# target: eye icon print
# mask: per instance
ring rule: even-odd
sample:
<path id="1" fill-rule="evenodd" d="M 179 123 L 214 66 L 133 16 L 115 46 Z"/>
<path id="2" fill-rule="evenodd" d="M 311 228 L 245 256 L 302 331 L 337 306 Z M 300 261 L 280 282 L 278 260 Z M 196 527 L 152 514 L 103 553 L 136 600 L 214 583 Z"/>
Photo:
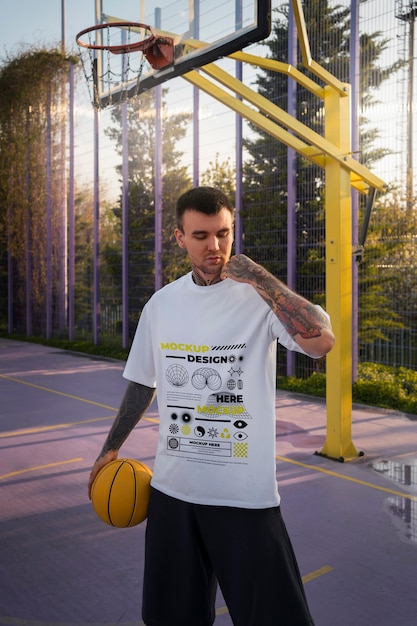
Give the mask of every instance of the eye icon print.
<path id="1" fill-rule="evenodd" d="M 187 370 L 182 366 L 178 364 L 171 364 L 166 371 L 166 379 L 172 386 L 177 387 L 181 387 L 185 386 L 188 382 L 189 378 Z"/>

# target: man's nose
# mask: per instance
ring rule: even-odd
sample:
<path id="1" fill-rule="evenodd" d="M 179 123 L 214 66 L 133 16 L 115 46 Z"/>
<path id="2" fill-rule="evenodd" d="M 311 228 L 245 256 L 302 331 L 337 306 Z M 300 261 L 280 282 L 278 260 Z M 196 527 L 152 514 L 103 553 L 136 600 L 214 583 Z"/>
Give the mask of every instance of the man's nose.
<path id="1" fill-rule="evenodd" d="M 208 241 L 208 249 L 211 250 L 217 251 L 219 248 L 219 242 L 218 238 L 214 236 L 215 237 L 210 237 Z"/>

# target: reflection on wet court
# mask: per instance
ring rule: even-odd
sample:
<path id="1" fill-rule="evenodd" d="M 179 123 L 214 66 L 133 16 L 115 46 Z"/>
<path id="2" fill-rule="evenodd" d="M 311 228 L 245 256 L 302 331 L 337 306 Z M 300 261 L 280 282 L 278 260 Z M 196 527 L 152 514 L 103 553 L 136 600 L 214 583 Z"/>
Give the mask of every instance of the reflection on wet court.
<path id="1" fill-rule="evenodd" d="M 416 499 L 405 497 L 399 494 L 394 494 L 385 500 L 385 510 L 393 517 L 393 521 L 404 540 L 417 544 L 417 503 Z M 404 459 L 390 460 L 379 460 L 370 465 L 376 471 L 382 474 L 397 484 L 409 487 L 415 492 L 417 492 L 417 453 L 413 456 L 408 456 Z"/>

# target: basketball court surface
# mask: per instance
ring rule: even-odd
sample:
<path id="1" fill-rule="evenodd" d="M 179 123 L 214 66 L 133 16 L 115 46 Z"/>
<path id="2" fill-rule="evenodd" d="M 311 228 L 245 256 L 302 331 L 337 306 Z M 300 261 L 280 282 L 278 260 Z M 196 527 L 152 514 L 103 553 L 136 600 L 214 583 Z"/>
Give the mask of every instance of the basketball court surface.
<path id="1" fill-rule="evenodd" d="M 145 523 L 133 528 L 115 529 L 98 519 L 87 496 L 87 481 L 91 466 L 100 450 L 124 392 L 123 363 L 0 338 L 0 624 L 8 626 L 141 626 L 141 594 Z M 283 514 L 296 551 L 316 626 L 412 626 L 416 625 L 417 505 L 417 418 L 391 411 L 355 406 L 353 412 L 353 436 L 356 447 L 366 453 L 363 458 L 343 464 L 313 454 L 325 443 L 326 406 L 321 400 L 281 392 L 277 397 L 277 474 L 280 484 Z M 121 449 L 121 455 L 139 459 L 152 467 L 157 436 L 158 415 L 154 404 Z M 217 599 L 216 626 L 231 626 L 231 620 L 220 592 Z M 172 534 L 172 558 L 181 559 L 175 548 L 175 520 L 167 520 Z M 178 587 L 178 601 L 186 601 L 187 590 L 182 588 L 180 579 L 171 582 Z"/>

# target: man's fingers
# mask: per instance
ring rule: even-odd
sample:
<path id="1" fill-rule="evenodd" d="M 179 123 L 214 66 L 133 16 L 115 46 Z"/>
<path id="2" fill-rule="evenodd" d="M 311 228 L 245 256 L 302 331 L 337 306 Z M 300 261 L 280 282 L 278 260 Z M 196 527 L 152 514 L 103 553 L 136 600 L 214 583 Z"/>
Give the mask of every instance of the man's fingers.
<path id="1" fill-rule="evenodd" d="M 118 457 L 118 451 L 108 451 L 104 456 L 99 458 L 94 464 L 92 469 L 90 473 L 88 484 L 88 496 L 91 501 L 91 493 L 92 487 L 94 480 L 99 472 L 105 465 L 114 460 Z"/>
<path id="2" fill-rule="evenodd" d="M 88 496 L 91 501 L 91 492 L 93 483 L 96 476 L 98 472 L 97 471 L 93 472 L 93 470 L 90 474 L 89 480 L 88 483 Z"/>

